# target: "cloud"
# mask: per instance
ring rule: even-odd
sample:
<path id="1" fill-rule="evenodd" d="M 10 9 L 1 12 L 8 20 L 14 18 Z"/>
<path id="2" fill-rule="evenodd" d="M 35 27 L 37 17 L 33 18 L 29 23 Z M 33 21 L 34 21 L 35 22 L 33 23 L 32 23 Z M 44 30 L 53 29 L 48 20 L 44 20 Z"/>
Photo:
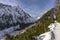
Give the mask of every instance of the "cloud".
<path id="1" fill-rule="evenodd" d="M 0 4 L 1 3 L 9 5 L 16 6 L 18 5 L 18 2 L 15 0 L 0 0 Z"/>

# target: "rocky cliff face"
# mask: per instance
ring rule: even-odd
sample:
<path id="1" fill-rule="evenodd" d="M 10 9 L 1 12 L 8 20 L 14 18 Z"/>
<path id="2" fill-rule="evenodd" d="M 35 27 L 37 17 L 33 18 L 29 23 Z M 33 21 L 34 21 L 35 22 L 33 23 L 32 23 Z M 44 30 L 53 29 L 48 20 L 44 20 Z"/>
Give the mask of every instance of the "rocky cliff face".
<path id="1" fill-rule="evenodd" d="M 25 23 L 29 23 L 33 22 L 34 19 L 28 14 L 25 12 L 19 7 L 8 5 L 7 5 L 0 3 L 0 27 L 2 28 L 6 26 L 6 27 L 11 26 L 13 26 L 14 24 L 14 26 L 18 24 L 24 23 L 27 24 Z"/>

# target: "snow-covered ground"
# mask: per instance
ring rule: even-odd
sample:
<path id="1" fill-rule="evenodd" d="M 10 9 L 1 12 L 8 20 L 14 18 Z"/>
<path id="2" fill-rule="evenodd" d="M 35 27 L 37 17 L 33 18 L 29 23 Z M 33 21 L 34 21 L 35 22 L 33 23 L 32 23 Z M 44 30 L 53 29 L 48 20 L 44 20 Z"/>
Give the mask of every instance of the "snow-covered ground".
<path id="1" fill-rule="evenodd" d="M 40 35 L 35 38 L 38 40 L 50 40 L 51 38 L 51 34 L 50 36 L 51 33 L 50 32 L 46 32 L 46 33 Z"/>
<path id="2" fill-rule="evenodd" d="M 56 21 L 54 22 L 56 23 L 52 23 L 47 27 L 51 30 L 50 31 L 42 34 L 36 37 L 34 37 L 38 40 L 60 40 L 60 23 Z"/>
<path id="3" fill-rule="evenodd" d="M 56 26 L 54 31 L 53 31 L 55 35 L 55 40 L 60 40 L 60 23 L 56 23 Z"/>

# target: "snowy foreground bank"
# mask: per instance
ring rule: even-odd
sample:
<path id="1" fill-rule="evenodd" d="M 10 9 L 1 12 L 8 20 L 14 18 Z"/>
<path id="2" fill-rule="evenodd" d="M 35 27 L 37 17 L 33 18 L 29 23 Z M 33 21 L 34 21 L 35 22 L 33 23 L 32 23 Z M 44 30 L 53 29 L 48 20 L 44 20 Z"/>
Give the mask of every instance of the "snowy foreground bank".
<path id="1" fill-rule="evenodd" d="M 42 34 L 36 37 L 35 38 L 35 39 L 40 40 L 60 40 L 60 22 L 59 24 L 56 20 L 55 23 L 51 23 L 48 27 L 50 30 L 50 31 Z"/>

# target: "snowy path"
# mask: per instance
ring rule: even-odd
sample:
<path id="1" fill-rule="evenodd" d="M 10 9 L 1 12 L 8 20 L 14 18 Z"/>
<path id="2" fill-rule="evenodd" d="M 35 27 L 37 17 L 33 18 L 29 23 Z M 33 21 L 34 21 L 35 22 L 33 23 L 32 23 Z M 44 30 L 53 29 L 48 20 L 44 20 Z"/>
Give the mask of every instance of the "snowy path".
<path id="1" fill-rule="evenodd" d="M 60 40 L 60 23 L 56 23 L 56 26 L 54 31 L 53 31 L 55 35 L 55 40 Z"/>
<path id="2" fill-rule="evenodd" d="M 55 38 L 55 40 L 60 40 L 60 23 L 56 21 L 54 21 L 56 22 L 51 25 L 49 25 L 50 27 L 50 31 L 53 31 Z"/>

